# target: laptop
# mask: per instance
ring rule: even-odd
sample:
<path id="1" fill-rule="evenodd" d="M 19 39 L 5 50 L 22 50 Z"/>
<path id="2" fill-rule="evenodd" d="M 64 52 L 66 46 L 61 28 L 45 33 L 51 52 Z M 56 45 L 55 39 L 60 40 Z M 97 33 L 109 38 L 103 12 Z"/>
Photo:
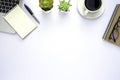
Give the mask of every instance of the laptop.
<path id="1" fill-rule="evenodd" d="M 22 0 L 0 0 L 0 32 L 11 33 L 16 33 L 4 19 L 3 16 L 10 10 L 18 4 L 20 5 L 18 6 L 22 6 L 21 3 L 22 5 Z"/>

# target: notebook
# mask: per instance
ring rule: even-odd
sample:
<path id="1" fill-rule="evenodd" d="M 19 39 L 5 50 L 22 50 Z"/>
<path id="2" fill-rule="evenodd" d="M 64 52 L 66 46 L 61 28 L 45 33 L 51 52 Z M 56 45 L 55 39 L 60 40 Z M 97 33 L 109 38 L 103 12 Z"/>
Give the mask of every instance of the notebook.
<path id="1" fill-rule="evenodd" d="M 4 18 L 8 23 L 16 32 L 19 36 L 23 39 L 27 36 L 37 27 L 36 24 L 32 22 L 32 21 L 25 13 L 17 4 L 15 7 L 4 16 Z"/>
<path id="2" fill-rule="evenodd" d="M 103 39 L 106 40 L 106 41 L 111 43 L 120 47 L 120 4 L 117 4 L 112 16 L 109 23 L 107 28 L 104 34 Z"/>
<path id="3" fill-rule="evenodd" d="M 16 33 L 10 26 L 9 24 L 8 26 L 8 24 L 3 18 L 4 15 L 10 10 L 18 4 L 18 6 L 19 4 L 21 8 L 23 3 L 21 2 L 24 0 L 0 0 L 0 32 L 11 33 Z"/>

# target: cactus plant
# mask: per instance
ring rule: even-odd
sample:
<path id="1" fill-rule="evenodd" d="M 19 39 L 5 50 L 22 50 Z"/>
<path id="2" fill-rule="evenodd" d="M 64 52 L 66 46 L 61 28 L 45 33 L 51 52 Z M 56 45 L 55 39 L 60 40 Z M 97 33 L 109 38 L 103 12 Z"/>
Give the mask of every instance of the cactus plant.
<path id="1" fill-rule="evenodd" d="M 65 12 L 69 11 L 69 7 L 73 5 L 70 4 L 70 0 L 68 2 L 64 0 L 60 1 L 62 0 L 58 1 L 61 3 L 57 6 L 59 6 L 59 10 Z"/>
<path id="2" fill-rule="evenodd" d="M 39 6 L 40 6 L 42 10 L 47 11 L 51 10 L 53 7 L 53 2 L 55 1 L 51 0 L 39 0 Z"/>

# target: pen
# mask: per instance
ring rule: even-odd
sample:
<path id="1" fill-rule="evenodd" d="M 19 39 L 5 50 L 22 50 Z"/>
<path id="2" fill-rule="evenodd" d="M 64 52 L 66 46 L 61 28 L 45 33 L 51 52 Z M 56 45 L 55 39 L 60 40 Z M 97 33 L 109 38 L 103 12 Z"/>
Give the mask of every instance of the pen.
<path id="1" fill-rule="evenodd" d="M 38 23 L 40 24 L 39 20 L 34 16 L 34 14 L 30 8 L 25 4 L 24 5 L 27 10 Z"/>

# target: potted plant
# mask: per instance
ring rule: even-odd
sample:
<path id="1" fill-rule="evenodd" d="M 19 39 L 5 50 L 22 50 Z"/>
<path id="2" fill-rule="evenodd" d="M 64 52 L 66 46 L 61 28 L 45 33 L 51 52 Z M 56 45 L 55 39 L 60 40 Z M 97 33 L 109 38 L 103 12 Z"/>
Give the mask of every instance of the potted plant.
<path id="1" fill-rule="evenodd" d="M 51 0 L 39 0 L 39 6 L 42 10 L 47 11 L 51 10 L 53 7 L 53 2 L 55 1 Z"/>
<path id="2" fill-rule="evenodd" d="M 60 5 L 59 3 L 58 7 L 59 11 L 68 12 L 69 10 L 70 12 L 69 7 L 73 5 L 70 4 L 70 0 L 68 1 L 63 0 L 59 0 Z"/>

